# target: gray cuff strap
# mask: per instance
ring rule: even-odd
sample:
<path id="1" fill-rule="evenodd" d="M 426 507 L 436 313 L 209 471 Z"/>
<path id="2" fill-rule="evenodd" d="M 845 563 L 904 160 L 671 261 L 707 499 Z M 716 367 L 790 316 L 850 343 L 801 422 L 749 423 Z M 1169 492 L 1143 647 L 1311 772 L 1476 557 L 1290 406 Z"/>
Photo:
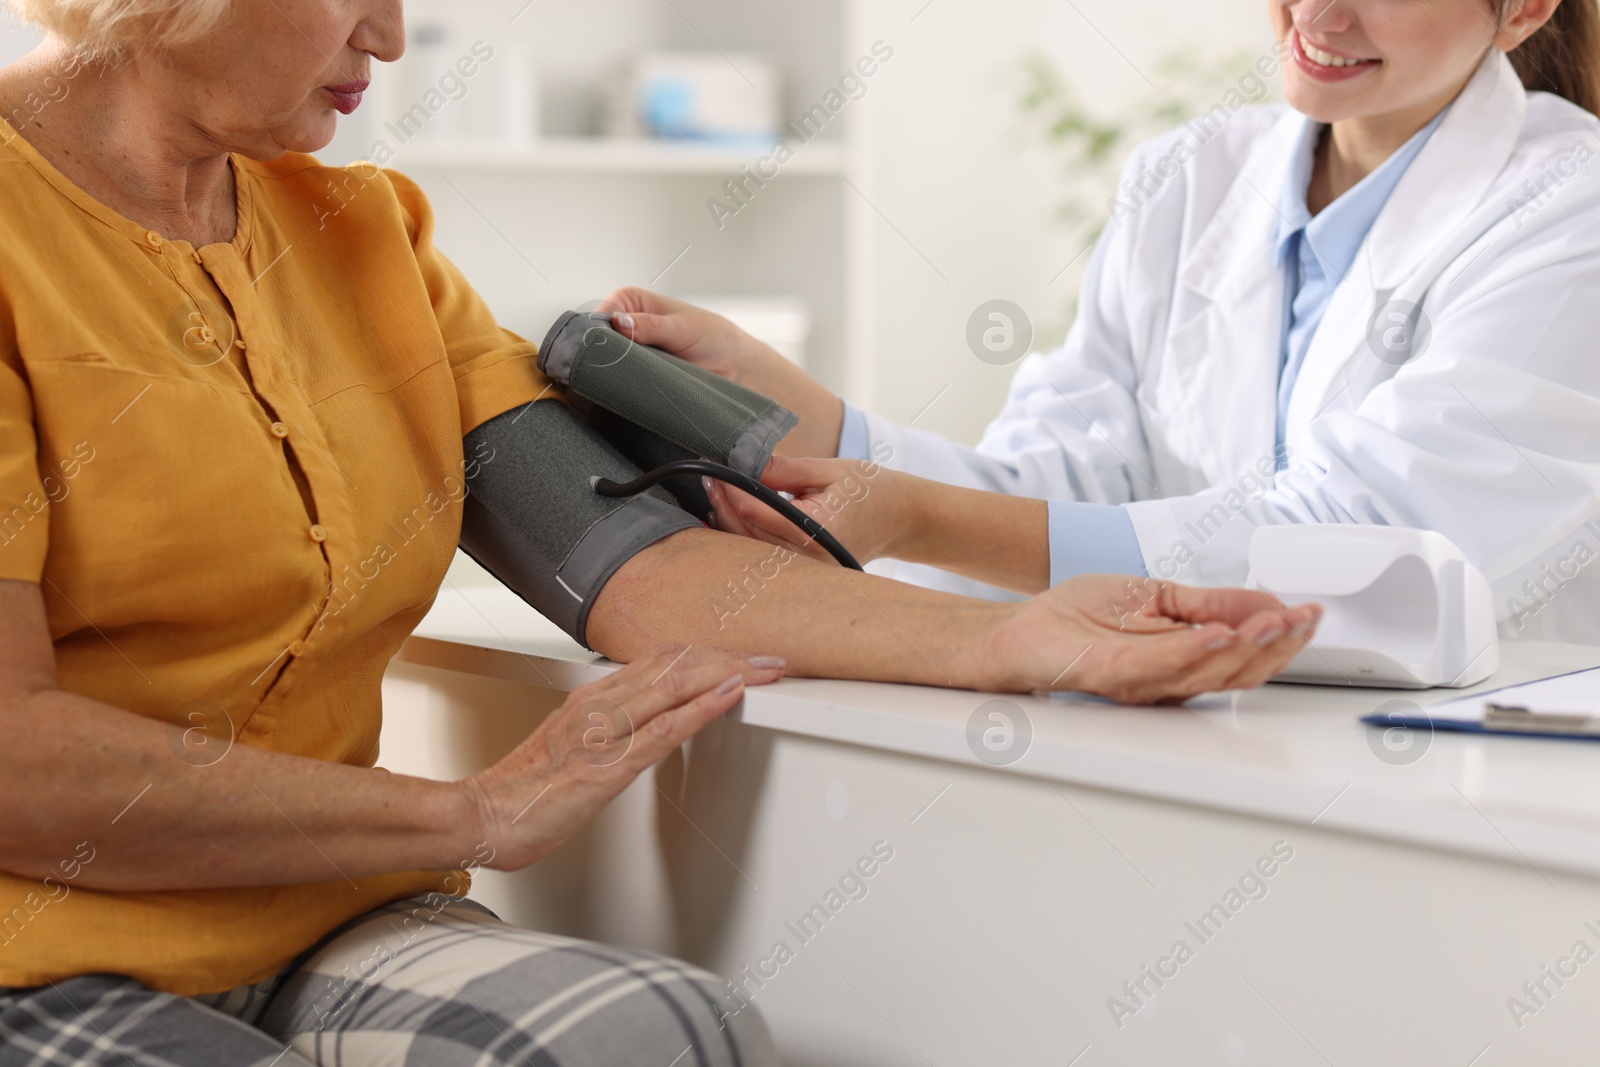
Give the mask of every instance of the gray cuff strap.
<path id="1" fill-rule="evenodd" d="M 590 402 L 694 454 L 726 464 L 753 478 L 760 478 L 780 439 L 798 424 L 798 416 L 764 396 L 651 347 L 634 342 L 611 328 L 608 315 L 568 311 L 552 326 L 540 349 L 539 366 L 546 376 Z"/>
<path id="2" fill-rule="evenodd" d="M 586 646 L 586 627 L 591 604 L 613 574 L 644 548 L 680 530 L 702 527 L 698 520 L 678 508 L 669 494 L 659 488 L 629 500 L 608 499 L 593 492 L 591 479 L 599 476 L 626 483 L 641 472 L 561 402 L 546 398 L 498 416 L 466 435 L 466 454 L 477 457 L 464 505 L 461 547 L 504 584 Z"/>
<path id="3" fill-rule="evenodd" d="M 566 329 L 575 318 L 593 318 L 593 325 L 609 325 L 609 317 L 598 318 L 575 311 L 568 311 L 561 316 L 550 329 L 540 347 L 537 363 L 540 370 L 546 377 L 565 386 L 570 380 L 574 362 L 584 346 L 586 330 L 581 328 Z"/>
<path id="4" fill-rule="evenodd" d="M 797 415 L 785 408 L 774 406 L 771 410 L 756 421 L 741 434 L 728 456 L 728 465 L 753 478 L 760 479 L 777 445 L 786 434 L 796 426 L 799 420 Z"/>
<path id="5" fill-rule="evenodd" d="M 585 629 L 595 599 L 618 569 L 650 545 L 684 529 L 703 528 L 700 523 L 675 506 L 647 496 L 633 498 L 592 526 L 560 565 L 553 564 L 548 553 L 532 539 L 503 521 L 473 495 L 466 497 L 461 547 L 477 562 L 547 618 L 589 649 Z"/>

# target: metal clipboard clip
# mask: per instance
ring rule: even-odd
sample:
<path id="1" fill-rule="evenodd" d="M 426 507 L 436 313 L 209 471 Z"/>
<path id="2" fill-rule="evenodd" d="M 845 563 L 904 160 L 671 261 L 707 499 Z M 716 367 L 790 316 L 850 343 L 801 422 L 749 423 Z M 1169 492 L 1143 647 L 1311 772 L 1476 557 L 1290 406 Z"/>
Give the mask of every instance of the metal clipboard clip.
<path id="1" fill-rule="evenodd" d="M 1569 735 L 1600 736 L 1600 715 L 1581 713 L 1552 713 L 1536 712 L 1528 707 L 1487 703 L 1484 719 L 1485 727 L 1492 730 L 1513 730 L 1518 732 Z"/>

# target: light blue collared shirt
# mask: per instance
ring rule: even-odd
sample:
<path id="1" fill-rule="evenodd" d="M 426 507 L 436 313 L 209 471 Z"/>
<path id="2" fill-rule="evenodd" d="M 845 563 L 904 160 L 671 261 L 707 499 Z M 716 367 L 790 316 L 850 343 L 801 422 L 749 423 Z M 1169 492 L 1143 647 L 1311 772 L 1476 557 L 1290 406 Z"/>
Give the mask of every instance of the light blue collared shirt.
<path id="1" fill-rule="evenodd" d="M 1371 173 L 1313 217 L 1305 203 L 1315 154 L 1324 126 L 1309 123 L 1291 160 L 1290 173 L 1277 209 L 1280 219 L 1276 243 L 1276 260 L 1285 277 L 1284 311 L 1276 421 L 1276 439 L 1279 470 L 1286 466 L 1285 440 L 1288 409 L 1296 381 L 1317 330 L 1334 293 L 1354 263 L 1357 253 L 1399 182 L 1444 117 L 1447 107 Z"/>
<path id="2" fill-rule="evenodd" d="M 844 413 L 837 453 L 838 457 L 865 461 L 869 459 L 870 444 L 868 428 L 864 413 L 846 401 L 844 405 Z"/>
<path id="3" fill-rule="evenodd" d="M 1305 202 L 1316 149 L 1325 127 L 1309 122 L 1294 154 L 1279 206 L 1280 223 L 1276 243 L 1276 260 L 1285 277 L 1285 308 L 1282 326 L 1276 432 L 1278 446 L 1284 443 L 1288 404 L 1307 352 L 1334 292 L 1352 266 L 1362 244 L 1404 174 L 1445 116 L 1443 111 L 1372 172 L 1313 218 Z M 1048 502 L 1051 585 L 1081 574 L 1102 573 L 1147 575 L 1143 555 L 1129 512 L 1119 505 L 1053 500 Z M 845 458 L 867 459 L 870 445 L 865 414 L 846 402 L 838 454 Z M 1285 452 L 1278 448 L 1280 470 Z"/>

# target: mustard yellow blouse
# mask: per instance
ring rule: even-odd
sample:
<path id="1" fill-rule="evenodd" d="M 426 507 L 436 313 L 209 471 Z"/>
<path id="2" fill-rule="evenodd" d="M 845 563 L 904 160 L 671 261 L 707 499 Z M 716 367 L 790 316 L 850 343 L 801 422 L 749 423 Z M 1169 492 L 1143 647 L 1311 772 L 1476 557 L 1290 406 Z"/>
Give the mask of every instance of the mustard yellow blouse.
<path id="1" fill-rule="evenodd" d="M 466 431 L 545 392 L 532 344 L 497 326 L 487 307 L 433 244 L 431 209 L 413 182 L 375 167 L 329 168 L 302 154 L 265 164 L 234 156 L 239 226 L 233 242 L 198 248 L 141 229 L 80 191 L 2 121 L 0 125 L 0 578 L 41 584 L 63 688 L 166 723 L 184 773 L 200 774 L 233 743 L 364 766 L 377 759 L 384 666 L 431 605 L 459 538 Z M 115 842 L 121 797 L 49 883 L 0 873 L 0 986 L 29 986 L 89 972 L 118 972 L 174 994 L 218 991 L 265 978 L 342 921 L 396 898 L 462 884 L 434 871 L 344 881 L 330 868 L 328 884 L 174 892 L 106 893 L 78 887 L 71 879 L 99 848 Z M 212 736 L 182 733 L 207 723 Z"/>

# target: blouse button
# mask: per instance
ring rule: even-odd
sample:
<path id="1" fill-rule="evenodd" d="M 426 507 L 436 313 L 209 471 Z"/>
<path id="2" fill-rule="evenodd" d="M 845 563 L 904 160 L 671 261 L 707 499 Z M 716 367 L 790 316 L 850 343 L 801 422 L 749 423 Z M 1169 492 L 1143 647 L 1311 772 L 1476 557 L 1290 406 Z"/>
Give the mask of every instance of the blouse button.
<path id="1" fill-rule="evenodd" d="M 273 422 L 270 427 L 271 433 L 276 437 L 282 439 L 288 437 L 290 432 L 289 427 L 285 424 L 281 422 Z"/>
<path id="2" fill-rule="evenodd" d="M 246 342 L 242 339 L 236 339 L 235 344 L 236 348 L 242 351 L 246 349 Z"/>
<path id="3" fill-rule="evenodd" d="M 309 534 L 310 538 L 315 542 L 321 543 L 326 541 L 328 535 L 326 529 L 319 524 L 310 527 Z"/>
<path id="4" fill-rule="evenodd" d="M 306 651 L 306 646 L 304 641 L 296 640 L 288 646 L 289 655 L 296 658 L 302 657 Z"/>
<path id="5" fill-rule="evenodd" d="M 198 250 L 192 253 L 193 261 L 198 265 L 203 265 L 203 258 Z"/>
<path id="6" fill-rule="evenodd" d="M 162 246 L 163 242 L 161 236 L 156 231 L 150 230 L 145 235 L 145 242 L 150 248 L 159 250 Z"/>

